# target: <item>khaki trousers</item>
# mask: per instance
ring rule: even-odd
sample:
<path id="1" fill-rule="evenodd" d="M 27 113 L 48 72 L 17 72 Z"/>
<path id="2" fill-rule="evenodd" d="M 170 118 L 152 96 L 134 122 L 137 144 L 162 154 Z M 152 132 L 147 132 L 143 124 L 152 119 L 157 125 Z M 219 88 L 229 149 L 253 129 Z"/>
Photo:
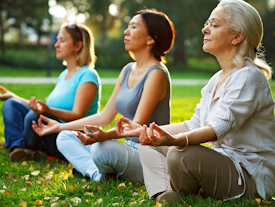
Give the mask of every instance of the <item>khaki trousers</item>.
<path id="1" fill-rule="evenodd" d="M 209 148 L 198 145 L 193 145 L 187 147 L 184 151 L 178 152 L 174 147 L 168 148 L 170 147 L 141 147 L 139 152 L 144 174 L 145 183 L 148 194 L 150 197 L 159 192 L 161 192 L 172 189 L 169 183 L 169 176 L 170 174 L 171 183 L 177 191 L 186 194 L 197 194 L 202 187 L 208 196 L 217 199 L 224 199 L 236 196 L 242 193 L 244 189 L 244 181 L 242 181 L 242 185 L 238 185 L 238 181 L 239 175 L 231 159 Z M 255 183 L 252 177 L 243 169 L 246 186 L 245 192 L 242 197 L 250 198 L 258 195 L 256 189 Z M 167 161 L 165 164 L 163 159 L 167 154 Z"/>

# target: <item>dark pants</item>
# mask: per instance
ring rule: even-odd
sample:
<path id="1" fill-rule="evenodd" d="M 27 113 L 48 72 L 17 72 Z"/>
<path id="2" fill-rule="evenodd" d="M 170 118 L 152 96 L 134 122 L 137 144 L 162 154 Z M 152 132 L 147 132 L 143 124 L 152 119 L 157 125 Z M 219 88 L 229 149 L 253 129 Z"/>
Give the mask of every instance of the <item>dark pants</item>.
<path id="1" fill-rule="evenodd" d="M 29 109 L 26 105 L 19 102 L 13 99 L 9 99 L 4 102 L 2 110 L 5 128 L 4 132 L 6 143 L 4 145 L 12 151 L 16 147 L 26 148 L 34 150 L 40 150 L 45 151 L 49 155 L 54 156 L 62 160 L 66 160 L 64 156 L 57 150 L 56 143 L 56 138 L 58 133 L 48 135 L 40 137 L 36 134 L 32 128 L 32 121 L 38 121 L 39 115 L 35 114 L 33 110 Z"/>

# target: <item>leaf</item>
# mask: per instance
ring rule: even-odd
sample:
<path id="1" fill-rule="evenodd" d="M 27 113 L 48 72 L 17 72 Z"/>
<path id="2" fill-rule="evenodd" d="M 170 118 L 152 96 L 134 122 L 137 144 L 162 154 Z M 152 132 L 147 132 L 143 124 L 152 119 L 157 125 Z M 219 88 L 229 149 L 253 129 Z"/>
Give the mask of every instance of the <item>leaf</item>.
<path id="1" fill-rule="evenodd" d="M 130 206 L 138 205 L 137 204 L 137 202 L 130 202 Z"/>
<path id="2" fill-rule="evenodd" d="M 142 189 L 135 189 L 141 194 L 142 194 Z"/>
<path id="3" fill-rule="evenodd" d="M 139 196 L 139 193 L 138 192 L 134 192 L 133 191 L 132 196 Z"/>
<path id="4" fill-rule="evenodd" d="M 51 180 L 53 176 L 54 175 L 48 175 L 46 176 L 45 177 L 46 180 Z"/>
<path id="5" fill-rule="evenodd" d="M 31 172 L 32 175 L 35 176 L 39 175 L 40 173 L 40 171 L 38 170 L 36 171 Z"/>
<path id="6" fill-rule="evenodd" d="M 11 192 L 6 191 L 8 192 L 5 193 L 9 196 L 11 196 Z"/>
<path id="7" fill-rule="evenodd" d="M 5 190 L 0 190 L 0 193 L 5 193 Z"/>
<path id="8" fill-rule="evenodd" d="M 47 183 L 43 183 L 43 187 L 46 188 L 47 187 Z"/>
<path id="9" fill-rule="evenodd" d="M 184 202 L 185 207 L 192 207 L 186 202 Z"/>
<path id="10" fill-rule="evenodd" d="M 73 201 L 75 203 L 80 203 L 81 201 L 82 200 L 78 197 L 75 197 L 70 200 Z"/>
<path id="11" fill-rule="evenodd" d="M 59 205 L 57 203 L 53 203 L 49 206 L 52 207 L 57 207 Z"/>
<path id="12" fill-rule="evenodd" d="M 130 182 L 129 181 L 128 186 L 132 186 L 132 182 Z"/>
<path id="13" fill-rule="evenodd" d="M 78 190 L 78 185 L 76 184 L 74 184 L 74 186 L 76 190 L 77 192 Z"/>
<path id="14" fill-rule="evenodd" d="M 162 204 L 158 202 L 157 201 L 155 206 L 152 207 L 162 207 Z"/>
<path id="15" fill-rule="evenodd" d="M 74 187 L 72 186 L 70 186 L 68 187 L 69 191 L 74 192 Z"/>
<path id="16" fill-rule="evenodd" d="M 63 183 L 62 189 L 65 191 L 67 191 L 67 189 L 65 183 Z"/>
<path id="17" fill-rule="evenodd" d="M 119 206 L 121 204 L 119 203 L 112 203 L 112 206 Z"/>
<path id="18" fill-rule="evenodd" d="M 32 183 L 28 181 L 24 183 L 29 187 L 32 186 Z"/>
<path id="19" fill-rule="evenodd" d="M 14 175 L 13 173 L 9 173 L 8 176 L 9 179 L 13 179 Z"/>
<path id="20" fill-rule="evenodd" d="M 25 161 L 24 161 L 20 164 L 23 166 L 27 166 L 27 162 Z"/>
<path id="21" fill-rule="evenodd" d="M 103 189 L 101 188 L 103 187 L 99 186 L 98 185 L 97 192 L 99 192 Z"/>
<path id="22" fill-rule="evenodd" d="M 22 180 L 29 180 L 29 176 L 31 175 L 24 175 L 23 177 L 22 175 Z"/>
<path id="23" fill-rule="evenodd" d="M 94 204 L 95 205 L 97 205 L 103 202 L 103 199 L 101 198 L 97 200 Z"/>
<path id="24" fill-rule="evenodd" d="M 259 205 L 261 203 L 261 199 L 259 198 L 255 198 L 255 200 Z"/>
<path id="25" fill-rule="evenodd" d="M 36 200 L 34 203 L 37 207 L 37 205 L 42 205 L 43 203 L 44 202 L 40 200 Z"/>
<path id="26" fill-rule="evenodd" d="M 93 197 L 94 196 L 93 192 L 85 192 L 84 195 Z"/>
<path id="27" fill-rule="evenodd" d="M 19 191 L 24 191 L 22 192 L 26 191 L 26 188 L 23 188 Z"/>
<path id="28" fill-rule="evenodd" d="M 119 189 L 123 189 L 127 187 L 126 186 L 125 183 L 120 183 L 117 188 Z"/>
<path id="29" fill-rule="evenodd" d="M 89 189 L 89 186 L 86 184 L 81 184 L 81 188 L 84 189 Z"/>
<path id="30" fill-rule="evenodd" d="M 146 200 L 142 200 L 138 203 L 141 204 L 143 203 L 146 202 Z"/>
<path id="31" fill-rule="evenodd" d="M 27 207 L 27 201 L 20 201 L 20 204 L 19 205 L 23 207 Z"/>

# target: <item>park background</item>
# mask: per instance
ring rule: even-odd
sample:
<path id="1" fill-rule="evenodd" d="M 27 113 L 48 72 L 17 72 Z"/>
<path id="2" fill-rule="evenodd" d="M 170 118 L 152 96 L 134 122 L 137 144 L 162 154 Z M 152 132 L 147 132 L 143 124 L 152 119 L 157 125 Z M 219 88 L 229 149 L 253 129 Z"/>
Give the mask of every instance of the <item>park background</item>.
<path id="1" fill-rule="evenodd" d="M 64 68 L 62 61 L 55 58 L 55 51 L 54 44 L 60 25 L 64 22 L 72 22 L 83 23 L 92 29 L 95 39 L 95 50 L 97 57 L 96 68 L 101 78 L 116 78 L 123 66 L 132 59 L 124 49 L 123 32 L 134 13 L 138 10 L 146 8 L 153 8 L 166 13 L 175 24 L 176 37 L 174 46 L 167 56 L 168 64 L 172 79 L 208 79 L 220 69 L 215 57 L 202 51 L 203 37 L 201 30 L 211 11 L 217 4 L 218 0 L 74 0 L 70 1 L 52 0 L 0 0 L 0 77 L 57 77 Z M 144 183 L 137 183 L 123 182 L 125 186 L 119 181 L 103 183 L 94 182 L 72 177 L 72 166 L 67 163 L 56 161 L 50 161 L 44 157 L 37 161 L 17 162 L 11 163 L 8 157 L 9 151 L 0 145 L 0 206 L 95 206 L 155 206 L 154 200 L 148 199 Z M 194 108 L 200 99 L 200 91 L 204 84 L 196 85 L 173 85 L 171 102 L 172 110 L 171 123 L 179 122 L 190 118 L 194 112 Z M 275 55 L 275 0 L 248 0 L 259 12 L 264 22 L 264 37 L 263 42 L 266 52 L 266 58 L 269 64 L 274 67 Z M 178 206 L 275 206 L 275 196 L 267 200 L 256 199 L 225 202 L 191 196 L 183 199 Z M 0 82 L 0 84 L 17 94 L 25 98 L 33 96 L 45 101 L 48 95 L 54 87 L 54 84 L 12 84 Z M 101 109 L 103 109 L 113 90 L 115 84 L 103 84 L 102 89 Z M 2 112 L 0 112 L 0 142 L 4 142 L 4 128 L 2 118 Z M 273 97 L 275 94 L 275 81 L 270 81 Z M 115 126 L 113 121 L 109 126 L 102 127 L 106 130 Z M 2 111 L 2 102 L 0 102 L 0 111 Z"/>

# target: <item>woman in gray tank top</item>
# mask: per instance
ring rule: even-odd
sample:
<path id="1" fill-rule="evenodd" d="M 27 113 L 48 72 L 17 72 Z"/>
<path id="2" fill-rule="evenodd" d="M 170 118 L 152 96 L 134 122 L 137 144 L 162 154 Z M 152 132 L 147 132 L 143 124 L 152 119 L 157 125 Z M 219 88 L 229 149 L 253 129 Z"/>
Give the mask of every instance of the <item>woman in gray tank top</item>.
<path id="1" fill-rule="evenodd" d="M 103 131 L 98 127 L 109 125 L 118 113 L 131 120 L 140 124 L 147 124 L 153 121 L 161 125 L 170 123 L 170 96 L 171 84 L 168 70 L 163 63 L 166 62 L 164 56 L 171 48 L 173 45 L 175 35 L 173 23 L 164 13 L 153 10 L 142 10 L 137 12 L 129 23 L 127 28 L 124 32 L 124 40 L 125 48 L 135 61 L 128 64 L 123 68 L 118 78 L 115 88 L 105 107 L 100 113 L 78 120 L 68 123 L 58 123 L 43 116 L 38 125 L 33 124 L 33 128 L 38 134 L 42 136 L 47 133 L 60 132 L 57 139 L 57 145 L 58 149 L 75 168 L 74 172 L 82 176 L 87 176 L 94 180 L 99 180 L 103 175 L 110 174 L 117 175 L 124 179 L 128 179 L 138 181 L 143 181 L 143 174 L 138 152 L 140 144 L 138 138 L 127 139 L 124 144 L 111 139 L 122 138 L 117 135 L 115 128 L 107 131 Z M 84 130 L 84 133 L 69 131 L 70 130 Z M 47 125 L 43 125 L 41 120 L 47 122 Z"/>

